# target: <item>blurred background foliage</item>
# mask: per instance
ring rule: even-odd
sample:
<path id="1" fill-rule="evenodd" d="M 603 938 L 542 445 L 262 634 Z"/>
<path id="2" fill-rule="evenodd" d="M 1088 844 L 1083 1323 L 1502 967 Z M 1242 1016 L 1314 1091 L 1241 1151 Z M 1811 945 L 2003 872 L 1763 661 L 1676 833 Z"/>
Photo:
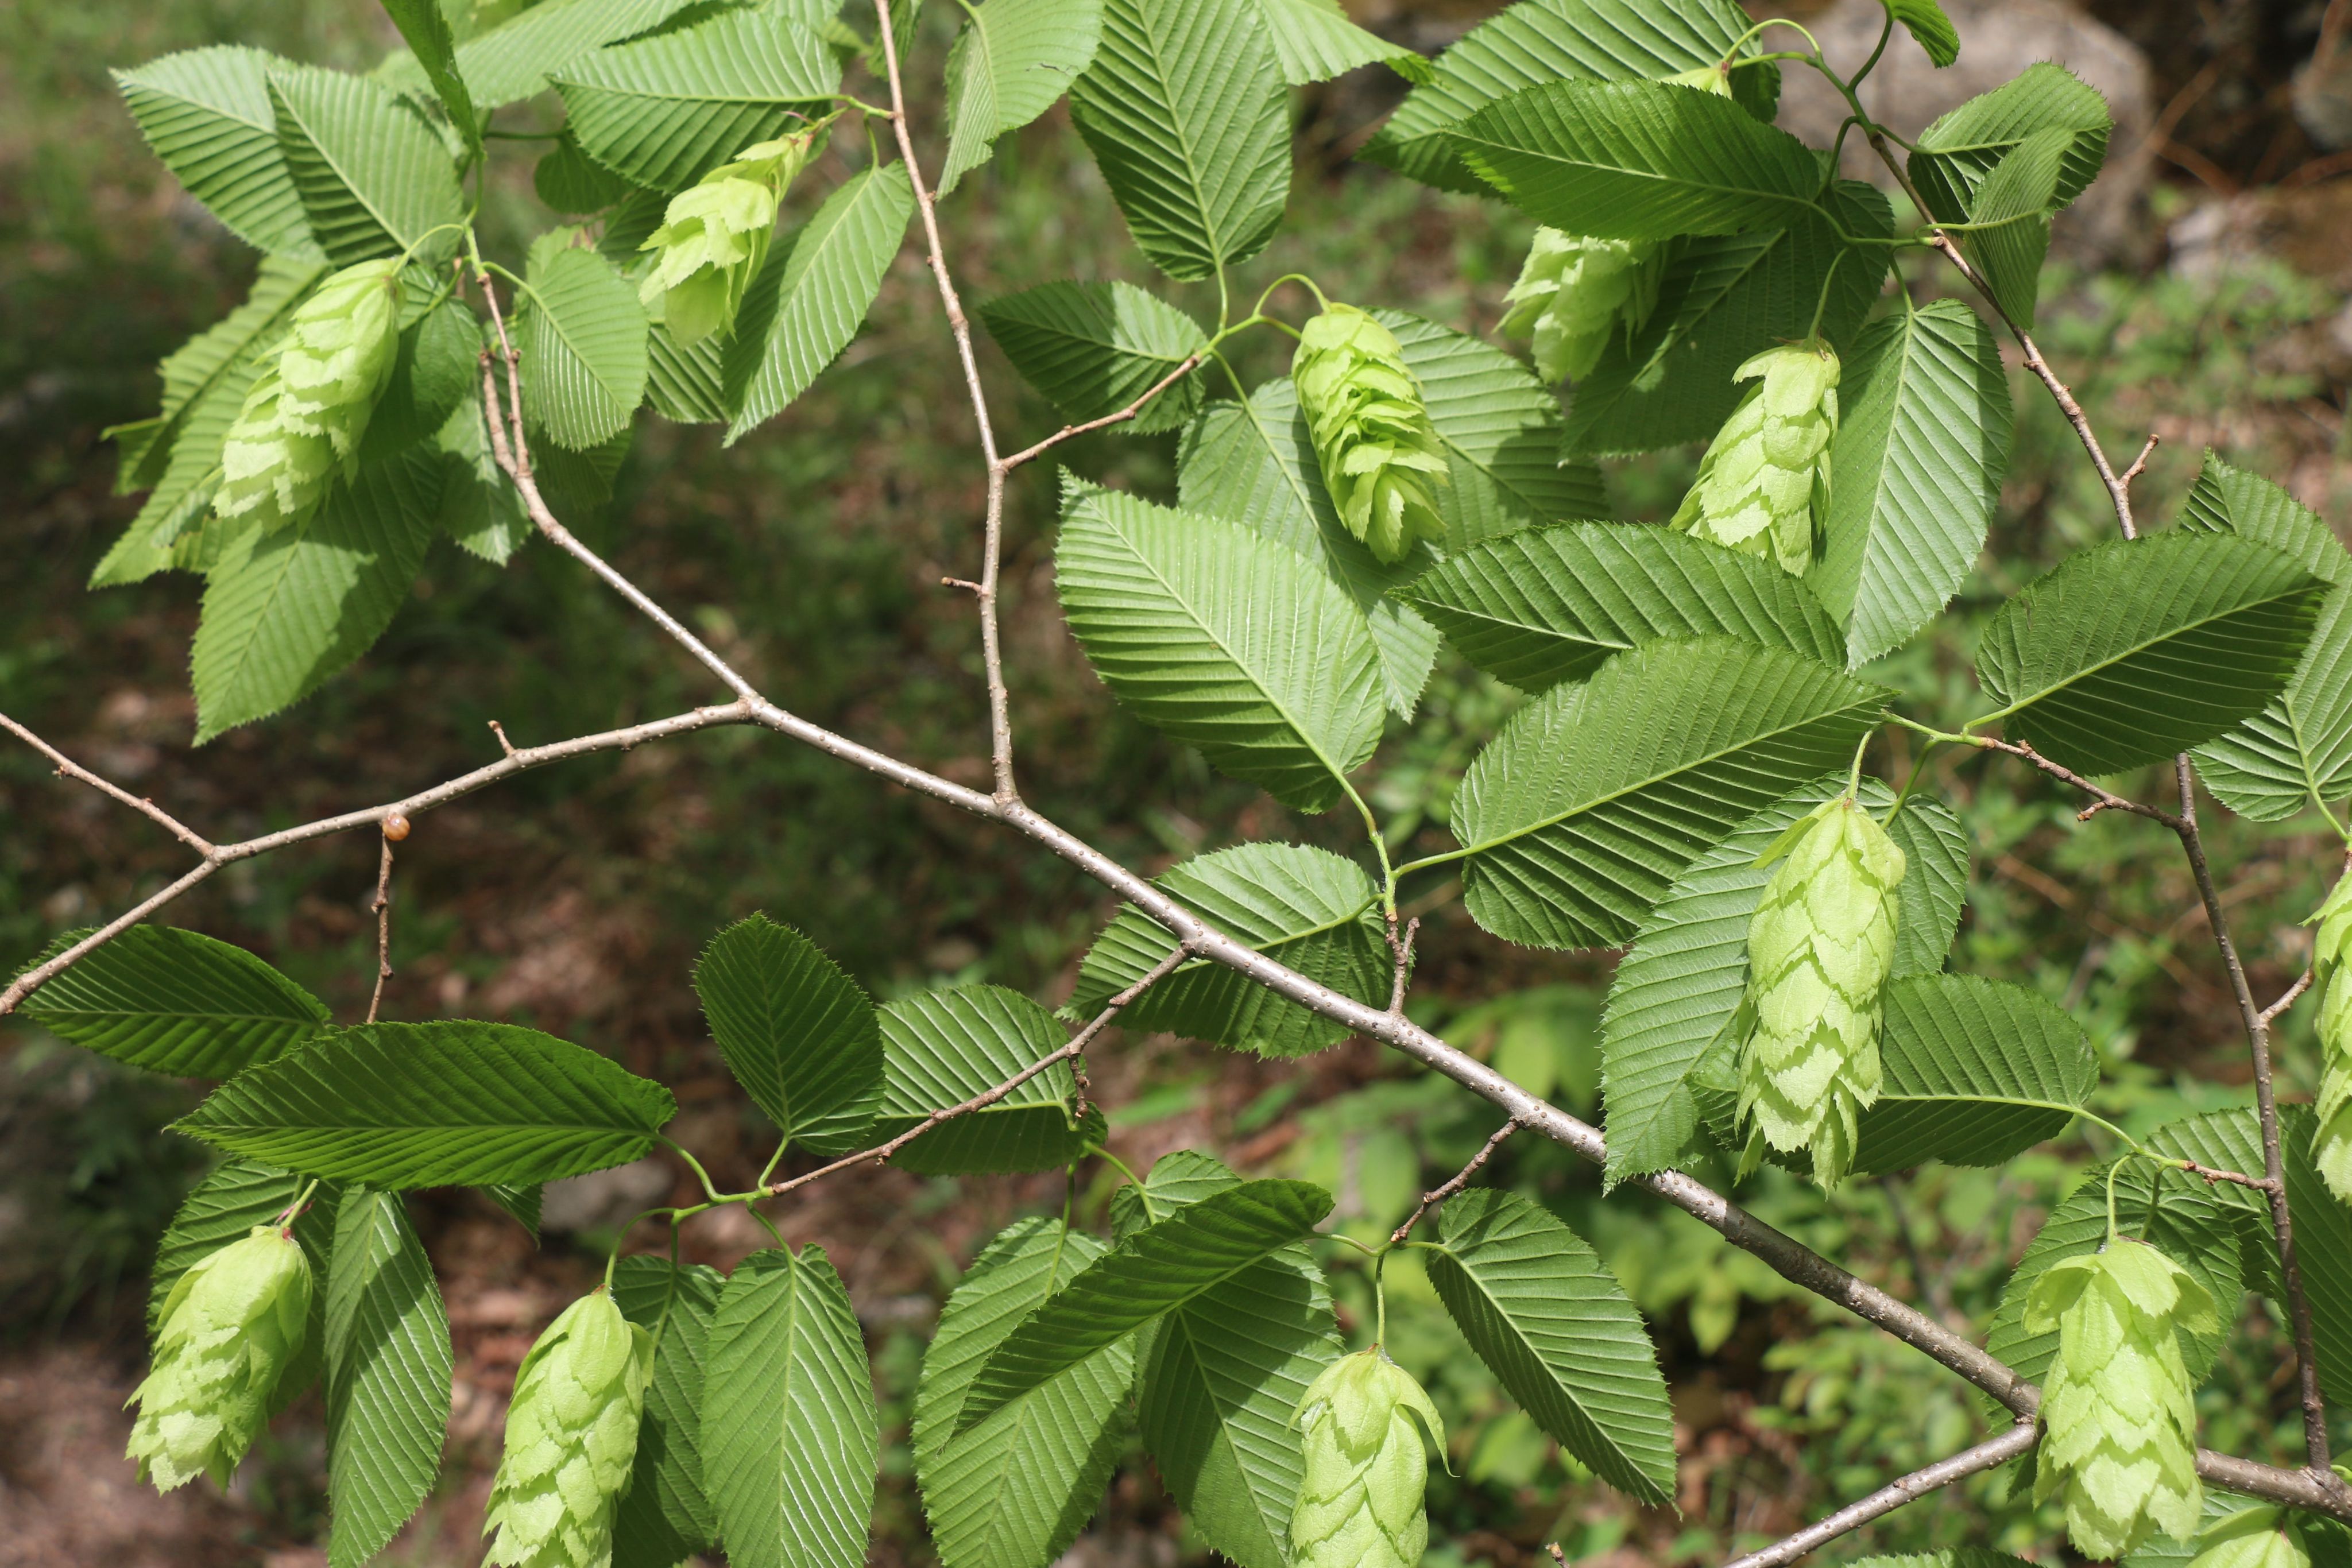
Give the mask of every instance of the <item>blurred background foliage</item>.
<path id="1" fill-rule="evenodd" d="M 192 752 L 184 660 L 196 593 L 178 577 L 89 596 L 79 584 L 129 514 L 98 431 L 148 411 L 157 360 L 238 299 L 255 265 L 148 158 L 103 73 L 177 48 L 229 40 L 364 70 L 392 35 L 363 0 L 89 0 L 0 11 L 0 708 L 220 838 L 391 798 L 495 756 L 488 720 L 530 742 L 675 712 L 706 695 L 697 671 L 569 563 L 528 548 L 502 572 L 438 544 L 417 596 L 361 666 L 289 715 Z M 804 926 L 880 996 L 983 977 L 1058 1003 L 1109 903 L 1068 866 L 771 737 L 726 730 L 534 773 L 432 815 L 401 851 L 390 1015 L 500 1017 L 566 1033 L 679 1086 L 682 1140 L 748 1178 L 760 1134 L 708 1046 L 686 979 L 696 950 L 722 924 L 757 908 Z M 733 451 L 710 430 L 644 423 L 612 493 L 572 525 L 790 707 L 968 782 L 985 781 L 982 688 L 967 604 L 938 583 L 972 564 L 982 476 L 929 283 L 905 253 L 867 330 L 813 396 Z M 1445 1410 L 1454 1474 L 1433 1477 L 1432 1564 L 1535 1563 L 1556 1539 L 1571 1557 L 1662 1564 L 1716 1559 L 1979 1437 L 1988 1413 L 1939 1368 L 1795 1291 L 1757 1261 L 1538 1139 L 1506 1144 L 1487 1176 L 1539 1197 L 1595 1243 L 1654 1324 L 1674 1389 L 1683 1466 L 1678 1511 L 1636 1511 L 1559 1455 L 1462 1348 L 1405 1254 L 1391 1265 L 1391 1346 Z M 2045 341 L 2116 448 L 2166 435 L 2138 495 L 2150 517 L 2169 518 L 2206 444 L 2287 484 L 2340 524 L 2352 494 L 2347 179 L 2294 111 L 2327 13 L 2318 5 L 2176 2 L 2100 8 L 2149 55 L 2159 168 L 2125 253 L 2045 288 Z M 323 1504 L 316 1410 L 297 1407 L 222 1500 L 131 1501 L 110 1407 L 136 1376 L 146 1253 L 203 1160 L 162 1128 L 198 1091 L 127 1072 L 12 1025 L 0 1047 L 0 1402 L 2 1562 L 299 1563 Z M 1930 773 L 1972 834 L 1976 868 L 1953 967 L 2032 984 L 2084 1020 L 2106 1071 L 2096 1111 L 2132 1130 L 2251 1099 L 2243 1048 L 2186 869 L 2160 828 L 2115 812 L 2078 825 L 2073 798 L 1981 755 Z M 1490 1107 L 1360 1042 L 1279 1066 L 1163 1038 L 1129 1038 L 1097 1054 L 1116 1150 L 1133 1166 L 1187 1145 L 1330 1186 L 1350 1234 L 1385 1232 L 1494 1130 Z M 1297 821 L 1115 711 L 1061 630 L 1051 591 L 1052 474 L 1016 481 L 1005 574 L 1024 789 L 1044 810 L 1145 868 L 1239 841 L 1280 836 L 1350 847 L 1343 823 Z M 1290 223 L 1254 276 L 1308 270 L 1333 294 L 1490 333 L 1529 233 L 1523 218 L 1348 163 L 1385 90 L 1346 82 L 1307 101 Z M 666 1166 L 578 1193 L 544 1242 L 445 1194 L 417 1199 L 459 1339 L 457 1412 L 444 1492 L 394 1548 L 395 1562 L 467 1563 L 506 1389 L 530 1333 L 592 1275 L 614 1216 L 668 1190 Z M 1768 1168 L 1740 1193 L 1761 1216 L 1958 1326 L 1979 1330 L 2039 1221 L 2105 1150 L 2087 1134 L 1992 1172 L 1937 1167 L 1851 1188 L 1835 1200 Z M 779 1223 L 835 1250 L 866 1313 L 892 1431 L 877 1563 L 928 1563 L 903 1437 L 921 1349 L 939 1300 L 995 1227 L 1063 1198 L 1057 1178 L 946 1183 L 889 1173 L 818 1192 Z M 1416 1011 L 1534 1090 L 1599 1113 L 1598 1021 L 1610 956 L 1513 951 L 1477 935 L 1439 888 L 1425 896 Z M 14 747 L 0 748 L 0 965 L 16 966 L 60 929 L 130 904 L 182 864 L 176 845 Z M 1146 276 L 1058 110 L 966 184 L 943 214 L 968 298 L 1060 277 L 1127 277 L 1213 315 L 1213 297 Z M 2021 374 L 2016 464 L 1990 547 L 1951 617 L 1874 673 L 1948 719 L 1969 710 L 1974 631 L 2001 596 L 2113 525 L 2070 430 Z M 354 1017 L 373 973 L 374 842 L 357 836 L 230 868 L 172 917 L 252 947 Z M 1516 696 L 1447 659 L 1414 722 L 1391 726 L 1374 797 L 1400 841 L 1440 847 L 1451 789 Z M 2320 834 L 2221 820 L 2211 835 L 2237 933 L 2268 996 L 2302 968 L 2309 911 L 2336 863 Z M 2278 1462 L 2296 1454 L 2279 1326 L 2258 1306 L 2201 1398 L 2209 1444 Z M 2052 1558 L 2057 1534 L 2003 1472 L 1843 1542 L 1844 1554 L 1979 1542 Z M 1130 1465 L 1075 1562 L 1200 1561 L 1150 1475 Z M 1103 435 L 1065 448 L 1076 471 L 1159 496 L 1172 488 L 1172 439 Z M 1620 515 L 1664 516 L 1695 465 L 1691 452 L 1613 467 Z M 549 225 L 522 156 L 500 166 L 488 229 L 508 254 Z M 1364 19 L 1422 43 L 1494 7 L 1386 0 Z M 1000 423 L 1029 440 L 1058 421 L 984 348 Z M 2294 1012 L 2284 1035 L 2290 1094 L 2310 1093 L 2310 1020 Z M 1369 1336 L 1370 1281 L 1341 1264 L 1335 1284 L 1358 1343 Z M 722 1261 L 760 1242 L 718 1226 L 689 1245 Z M 920 57 L 935 77 L 953 19 L 933 5 Z M 1077 1201 L 1098 1218 L 1118 1176 L 1089 1170 Z M 1913 760 L 1897 735 L 1871 761 L 1898 779 Z M 1269 342 L 1244 374 L 1281 368 Z"/>

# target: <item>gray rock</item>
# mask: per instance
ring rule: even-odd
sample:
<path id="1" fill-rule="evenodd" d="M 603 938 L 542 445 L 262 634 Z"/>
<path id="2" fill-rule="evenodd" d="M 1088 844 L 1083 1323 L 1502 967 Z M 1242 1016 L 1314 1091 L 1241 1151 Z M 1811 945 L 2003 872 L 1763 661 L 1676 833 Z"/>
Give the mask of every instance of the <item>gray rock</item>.
<path id="1" fill-rule="evenodd" d="M 1884 58 L 1861 90 L 1868 112 L 1907 140 L 1964 100 L 2000 86 L 2035 62 L 2050 60 L 2065 66 L 2105 95 L 2116 123 L 2105 168 L 2097 182 L 2056 224 L 2053 245 L 2062 253 L 2100 262 L 2137 256 L 2154 237 L 2140 214 L 2152 159 L 2145 145 L 2152 113 L 2149 67 L 2140 50 L 2119 34 L 2060 0 L 1943 0 L 1963 43 L 1958 62 L 1939 71 L 1898 27 Z M 1869 57 L 1886 16 L 1877 0 L 1838 0 L 1805 22 L 1832 68 L 1850 76 Z M 1835 89 L 1811 68 L 1786 65 L 1780 125 L 1818 145 L 1830 145 L 1847 110 Z M 1891 187 L 1892 177 L 1859 137 L 1849 135 L 1842 159 L 1844 173 Z M 1799 43 L 1784 30 L 1766 35 L 1767 47 L 1780 50 Z"/>

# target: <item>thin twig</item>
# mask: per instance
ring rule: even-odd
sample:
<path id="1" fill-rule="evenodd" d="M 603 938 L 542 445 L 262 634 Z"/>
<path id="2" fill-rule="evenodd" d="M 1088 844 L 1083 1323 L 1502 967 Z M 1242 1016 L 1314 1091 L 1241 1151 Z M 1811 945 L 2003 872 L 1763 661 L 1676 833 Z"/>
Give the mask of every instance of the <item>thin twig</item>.
<path id="1" fill-rule="evenodd" d="M 1392 987 L 1389 1010 L 1393 1015 L 1402 1016 L 1412 967 L 1414 946 L 1420 924 L 1418 916 L 1404 923 L 1400 936 L 1397 914 L 1392 912 L 1387 916 L 1386 936 L 1393 959 Z"/>
<path id="2" fill-rule="evenodd" d="M 768 1186 L 762 1197 L 776 1197 L 862 1164 L 882 1165 L 908 1145 L 942 1124 L 989 1106 L 1054 1065 L 1075 1059 L 1129 1005 L 1151 986 L 1194 956 L 1189 946 L 1180 944 L 1137 982 L 1108 1000 L 1102 1010 L 1066 1044 L 999 1083 L 952 1106 L 934 1113 L 915 1126 L 876 1146 L 841 1157 L 815 1170 Z"/>
<path id="3" fill-rule="evenodd" d="M 372 907 L 377 918 L 378 935 L 378 970 L 364 1023 L 371 1025 L 376 1022 L 385 984 L 394 973 L 389 958 L 391 904 L 391 882 L 394 864 L 393 841 L 389 833 L 383 835 L 379 875 Z"/>
<path id="4" fill-rule="evenodd" d="M 0 726 L 38 751 L 52 763 L 58 777 L 70 778 L 86 784 L 159 823 L 200 854 L 209 854 L 215 846 L 146 798 L 134 796 L 119 786 L 76 763 L 24 726 L 5 714 L 0 714 Z"/>
<path id="5" fill-rule="evenodd" d="M 1923 1468 L 1765 1549 L 1734 1560 L 1724 1568 L 1782 1568 L 1824 1544 L 1957 1481 L 1997 1467 L 2033 1449 L 2039 1435 L 2032 1421 L 2022 1421 L 1996 1437 L 1952 1457 Z"/>
<path id="6" fill-rule="evenodd" d="M 2284 993 L 2258 1015 L 2260 1022 L 2266 1027 L 2292 1007 L 2314 984 L 2315 971 L 2307 967 Z"/>
<path id="7" fill-rule="evenodd" d="M 2203 1179 L 2210 1185 L 2220 1183 L 2235 1184 L 2268 1192 L 2274 1188 L 2271 1178 L 2255 1176 L 2233 1170 L 2208 1166 L 2190 1159 L 2181 1159 L 2179 1166 L 2184 1173 Z"/>
<path id="8" fill-rule="evenodd" d="M 2156 807 L 2120 797 L 2041 754 L 2029 743 L 1980 736 L 1969 736 L 1968 742 L 1981 748 L 1998 751 L 2023 759 L 2043 772 L 2092 796 L 2095 804 L 2077 814 L 2077 821 L 2086 821 L 2102 810 L 2114 810 L 2147 818 L 2179 832 L 2183 825 L 2179 818 Z"/>
<path id="9" fill-rule="evenodd" d="M 505 755 L 510 758 L 516 754 L 516 748 L 507 736 L 500 722 L 496 719 L 487 721 Z"/>
<path id="10" fill-rule="evenodd" d="M 1461 1192 L 1472 1178 L 1488 1161 L 1501 1144 L 1520 1128 L 1521 1123 L 1515 1118 L 1505 1123 L 1455 1176 L 1436 1188 L 1424 1193 L 1410 1216 L 1391 1233 L 1391 1243 L 1400 1247 L 1409 1240 L 1412 1232 L 1429 1209 Z"/>
<path id="11" fill-rule="evenodd" d="M 2160 444 L 2161 437 L 2159 434 L 2150 433 L 2139 455 L 2120 476 L 2120 483 L 2126 488 L 2144 473 L 2150 458 Z"/>
<path id="12" fill-rule="evenodd" d="M 1151 402 L 1199 366 L 1202 358 L 1197 351 L 1181 361 L 1175 369 L 1122 410 L 1085 423 L 1068 425 L 1034 445 L 1000 461 L 998 466 L 1007 473 L 1034 460 L 1058 444 L 1078 436 L 1138 418 Z"/>

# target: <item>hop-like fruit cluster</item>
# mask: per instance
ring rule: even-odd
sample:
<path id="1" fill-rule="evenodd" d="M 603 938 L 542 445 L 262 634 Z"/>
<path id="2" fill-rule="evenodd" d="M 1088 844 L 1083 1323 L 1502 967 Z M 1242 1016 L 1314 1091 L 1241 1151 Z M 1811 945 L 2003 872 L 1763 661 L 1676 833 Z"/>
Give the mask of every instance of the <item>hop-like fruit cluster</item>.
<path id="1" fill-rule="evenodd" d="M 1729 548 L 1771 559 L 1793 576 L 1807 573 L 1823 544 L 1831 483 L 1831 446 L 1838 429 L 1841 361 L 1826 341 L 1814 338 L 1757 353 L 1738 370 L 1735 381 L 1761 380 L 1712 439 L 1697 477 L 1673 519 L 1674 526 Z"/>
<path id="2" fill-rule="evenodd" d="M 1341 1358 L 1325 1369 L 1304 1395 L 1296 1416 L 1304 1432 L 1304 1478 L 1290 1527 L 1294 1568 L 1412 1568 L 1423 1555 L 1429 1535 L 1423 1499 L 1428 1477 L 1422 1431 L 1443 1450 L 1444 1421 L 1418 1383 L 1376 1347 Z"/>
<path id="3" fill-rule="evenodd" d="M 658 253 L 655 265 L 640 284 L 641 300 L 650 308 L 659 303 L 668 333 L 682 347 L 731 328 L 750 284 L 767 256 L 782 195 L 806 163 L 822 131 L 813 130 L 752 145 L 670 201 L 662 225 L 639 248 Z"/>
<path id="4" fill-rule="evenodd" d="M 2320 1175 L 2338 1198 L 2352 1205 L 2352 873 L 2340 879 L 2312 919 L 2317 925 L 2313 963 L 2315 985 L 2322 992 L 2318 1030 L 2323 1060 L 2313 1158 Z"/>
<path id="5" fill-rule="evenodd" d="M 2188 1568 L 2311 1568 L 2312 1558 L 2301 1536 L 2281 1509 L 2260 1504 L 2239 1511 L 2210 1526 L 2198 1538 L 2198 1552 Z"/>
<path id="6" fill-rule="evenodd" d="M 253 515 L 268 530 L 298 524 L 312 514 L 339 472 L 348 479 L 374 406 L 395 365 L 401 299 L 399 257 L 361 263 L 334 274 L 295 310 L 287 335 L 248 392 L 225 438 L 215 510 L 224 519 Z"/>
<path id="7" fill-rule="evenodd" d="M 311 1265 L 289 1228 L 265 1225 L 203 1259 L 183 1275 L 165 1300 L 150 1374 L 131 1396 L 140 1407 L 127 1451 L 144 1479 L 166 1492 L 205 1473 L 223 1487 L 267 1422 L 271 1396 L 305 1341 L 313 1291 Z"/>
<path id="8" fill-rule="evenodd" d="M 1422 387 L 1404 360 L 1402 346 L 1392 332 L 1362 309 L 1345 304 L 1332 304 L 1305 327 L 1292 369 L 1325 483 L 1346 527 L 1382 561 L 1402 560 L 1417 538 L 1442 542 L 1445 532 L 1435 506 L 1434 486 L 1450 482 L 1447 460 L 1430 419 Z"/>
<path id="9" fill-rule="evenodd" d="M 652 1375 L 653 1340 L 646 1329 L 627 1322 L 607 1291 L 601 1289 L 575 1301 L 540 1336 L 520 1367 L 484 1530 L 499 1534 L 487 1562 L 514 1568 L 610 1568 L 615 1510 L 631 1477 L 646 1394 Z"/>
<path id="10" fill-rule="evenodd" d="M 1506 298 L 1512 308 L 1500 321 L 1501 330 L 1514 336 L 1533 336 L 1532 355 L 1538 372 L 1549 382 L 1581 380 L 1591 371 L 1622 321 L 1628 332 L 1638 330 L 1655 307 L 1664 253 L 1655 244 L 1572 235 L 1552 227 L 1538 228 L 1519 276 Z"/>
<path id="11" fill-rule="evenodd" d="M 1853 1167 L 1860 1113 L 1876 1101 L 1881 1086 L 1880 1030 L 1884 985 L 1893 961 L 1897 923 L 1897 888 L 1906 872 L 1906 857 L 1882 827 L 1849 795 L 1830 800 L 1795 824 L 1766 852 L 1759 864 L 1785 855 L 1768 883 L 1749 929 L 1748 1030 L 1741 1051 L 1738 1111 L 1775 1149 L 1810 1148 L 1816 1177 L 1826 1186 L 1837 1185 Z"/>
<path id="12" fill-rule="evenodd" d="M 2112 1238 L 2102 1251 L 2062 1260 L 2036 1281 L 2027 1300 L 2024 1326 L 2034 1334 L 2057 1331 L 2060 1343 L 2043 1388 L 2037 1502 L 2062 1496 L 2074 1544 L 2089 1558 L 2112 1560 L 2136 1549 L 2158 1530 L 2182 1541 L 2196 1534 L 2203 1496 L 2197 1472 L 2193 1391 L 2180 1348 L 2181 1334 L 2218 1333 L 2219 1316 L 2210 1293 L 2179 1264 L 2146 1243 Z"/>

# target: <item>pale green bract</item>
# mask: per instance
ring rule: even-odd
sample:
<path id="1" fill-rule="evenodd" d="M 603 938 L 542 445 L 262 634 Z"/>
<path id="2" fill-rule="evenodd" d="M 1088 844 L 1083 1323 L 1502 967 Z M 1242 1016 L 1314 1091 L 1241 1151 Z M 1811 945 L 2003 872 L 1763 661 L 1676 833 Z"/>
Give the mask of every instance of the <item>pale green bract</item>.
<path id="1" fill-rule="evenodd" d="M 213 507 L 223 519 L 254 516 L 264 529 L 276 529 L 307 521 L 336 476 L 350 478 L 373 411 L 395 365 L 401 298 L 399 257 L 363 262 L 331 275 L 293 314 L 286 337 L 247 395 L 225 438 L 221 458 L 222 477 Z"/>
<path id="2" fill-rule="evenodd" d="M 1739 366 L 1735 381 L 1761 380 L 1716 434 L 1702 461 L 1698 476 L 1673 518 L 1673 526 L 1720 545 L 1773 559 L 1791 575 L 1804 576 L 1822 551 L 1831 489 L 1831 447 L 1838 430 L 1841 362 L 1834 350 L 1818 337 L 1759 352 Z"/>
<path id="3" fill-rule="evenodd" d="M 1433 486 L 1449 483 L 1448 461 L 1431 421 L 1421 384 L 1406 363 L 1400 342 L 1390 329 L 1357 307 L 1334 302 L 1305 327 L 1293 364 L 1293 375 L 1326 485 L 1347 528 L 1384 563 L 1403 559 L 1417 539 L 1443 542 L 1445 531 L 1436 507 Z"/>
<path id="4" fill-rule="evenodd" d="M 499 1535 L 486 1562 L 509 1568 L 610 1568 L 615 1510 L 631 1477 L 646 1396 L 653 1371 L 654 1336 L 625 1320 L 604 1289 L 575 1301 L 537 1340 L 520 1368 L 506 1426 L 504 1449 L 486 1518 L 484 1533 Z"/>
<path id="5" fill-rule="evenodd" d="M 1883 1082 L 1879 1042 L 1884 986 L 1895 956 L 1899 888 L 1906 859 L 1881 825 L 1849 795 L 1826 802 L 1792 826 L 1759 860 L 1762 865 L 1786 854 L 1768 884 L 1749 927 L 1746 1014 L 1750 1023 L 1741 1051 L 1739 1112 L 1775 1149 L 1810 1148 L 1816 1177 L 1825 1186 L 1837 1186 L 1852 1167 L 1862 1112 L 1876 1101 Z"/>
<path id="6" fill-rule="evenodd" d="M 205 1473 L 224 1487 L 268 1419 L 272 1394 L 306 1338 L 313 1286 L 310 1263 L 288 1228 L 262 1226 L 194 1264 L 174 1285 L 163 1310 L 151 1372 L 131 1397 L 141 1406 L 127 1449 L 143 1479 L 166 1492 Z"/>
<path id="7" fill-rule="evenodd" d="M 2314 984 L 2322 992 L 2318 1030 L 2322 1057 L 2322 1073 L 2316 1106 L 2317 1129 L 2313 1145 L 2313 1161 L 2322 1177 L 2337 1197 L 2352 1205 L 2352 965 L 2346 962 L 2352 955 L 2352 873 L 2341 878 L 2311 919 L 2317 925 L 2313 959 Z"/>
<path id="8" fill-rule="evenodd" d="M 2312 1557 L 2282 1510 L 2267 1505 L 2244 1509 L 2209 1527 L 2198 1540 L 2199 1553 L 2189 1562 L 2189 1568 L 2311 1568 Z"/>
<path id="9" fill-rule="evenodd" d="M 659 253 L 654 267 L 640 284 L 640 300 L 649 308 L 659 304 L 669 336 L 682 348 L 731 327 L 751 282 L 767 257 L 782 195 L 810 159 L 821 128 L 748 146 L 731 162 L 714 170 L 667 204 L 664 223 L 639 248 Z"/>
<path id="10" fill-rule="evenodd" d="M 1443 1451 L 1444 1426 L 1438 1412 L 1416 1381 L 1376 1347 L 1336 1361 L 1318 1376 L 1301 1399 L 1297 1418 L 1304 1432 L 1304 1474 L 1291 1524 L 1292 1568 L 1410 1568 L 1419 1562 L 1428 1542 L 1424 1499 L 1428 1473 L 1422 1430 Z"/>
<path id="11" fill-rule="evenodd" d="M 2034 1285 L 2026 1303 L 2025 1328 L 2033 1334 L 2059 1333 L 2059 1348 L 2044 1384 L 2036 1501 L 2062 1498 L 2073 1543 L 2091 1559 L 2113 1559 L 2137 1549 L 2158 1531 L 2182 1541 L 2194 1536 L 2201 1515 L 2202 1491 L 2196 1468 L 2196 1424 L 2192 1388 L 2180 1349 L 2181 1336 L 2219 1333 L 2220 1317 L 2210 1294 L 2192 1275 L 2154 1246 L 2113 1237 L 2102 1251 L 2065 1259 L 2050 1268 Z"/>

